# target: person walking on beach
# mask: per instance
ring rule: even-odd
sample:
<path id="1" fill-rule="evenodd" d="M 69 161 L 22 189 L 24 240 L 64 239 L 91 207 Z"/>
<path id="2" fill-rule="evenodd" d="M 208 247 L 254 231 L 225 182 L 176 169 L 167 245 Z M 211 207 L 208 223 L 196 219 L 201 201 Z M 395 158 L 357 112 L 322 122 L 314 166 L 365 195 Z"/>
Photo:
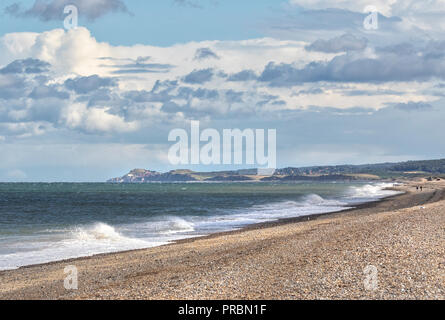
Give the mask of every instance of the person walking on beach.
<path id="1" fill-rule="evenodd" d="M 423 186 L 420 186 L 420 190 L 422 193 L 423 189 Z"/>
<path id="2" fill-rule="evenodd" d="M 418 191 L 419 190 L 419 186 L 416 186 L 416 190 Z"/>

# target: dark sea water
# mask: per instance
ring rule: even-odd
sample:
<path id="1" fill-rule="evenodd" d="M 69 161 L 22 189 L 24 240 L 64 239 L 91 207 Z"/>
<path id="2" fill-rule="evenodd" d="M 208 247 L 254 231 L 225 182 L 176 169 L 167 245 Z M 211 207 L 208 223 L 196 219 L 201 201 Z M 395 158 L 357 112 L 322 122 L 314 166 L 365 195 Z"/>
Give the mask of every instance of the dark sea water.
<path id="1" fill-rule="evenodd" d="M 109 252 L 113 252 L 162 245 L 174 240 L 240 228 L 249 224 L 327 212 L 339 211 L 362 202 L 370 201 L 394 194 L 394 192 L 383 190 L 387 185 L 380 183 L 373 184 L 347 183 L 271 183 L 164 183 L 142 184 L 74 184 L 68 183 L 0 184 L 0 270 L 16 268 L 21 266 Z"/>

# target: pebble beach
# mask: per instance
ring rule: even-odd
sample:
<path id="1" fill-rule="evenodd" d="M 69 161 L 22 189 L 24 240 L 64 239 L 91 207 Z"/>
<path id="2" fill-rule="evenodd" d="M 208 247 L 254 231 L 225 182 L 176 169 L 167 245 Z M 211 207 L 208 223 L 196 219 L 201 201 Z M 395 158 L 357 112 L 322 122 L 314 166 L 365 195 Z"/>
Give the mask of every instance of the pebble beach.
<path id="1" fill-rule="evenodd" d="M 445 181 L 408 181 L 395 188 L 404 194 L 342 212 L 256 225 L 236 231 L 221 233 L 199 238 L 183 240 L 167 245 L 153 248 L 95 256 L 26 267 L 0 272 L 0 299 L 208 299 L 428 299 L 443 300 L 445 296 Z M 64 289 L 65 266 L 75 266 L 78 271 L 78 290 Z M 415 190 L 420 182 L 424 191 Z"/>

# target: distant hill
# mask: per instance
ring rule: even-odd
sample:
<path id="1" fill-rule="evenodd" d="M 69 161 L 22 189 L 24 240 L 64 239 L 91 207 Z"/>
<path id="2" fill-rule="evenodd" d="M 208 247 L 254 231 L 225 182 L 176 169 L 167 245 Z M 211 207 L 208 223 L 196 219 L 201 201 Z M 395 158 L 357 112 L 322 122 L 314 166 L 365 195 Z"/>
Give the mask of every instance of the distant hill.
<path id="1" fill-rule="evenodd" d="M 274 173 L 277 175 L 322 175 L 345 174 L 349 175 L 353 174 L 368 174 L 383 177 L 411 174 L 437 174 L 435 175 L 445 174 L 445 159 L 441 159 L 439 160 L 433 160 L 411 161 L 396 163 L 365 164 L 363 165 L 349 165 L 327 166 L 317 166 L 297 168 L 289 168 L 279 169 Z"/>
<path id="2" fill-rule="evenodd" d="M 175 170 L 165 173 L 158 172 L 144 169 L 134 169 L 122 177 L 110 179 L 108 183 L 137 183 L 160 182 L 215 181 L 321 181 L 344 180 L 372 180 L 394 178 L 420 176 L 440 176 L 445 175 L 445 159 L 437 160 L 409 161 L 408 162 L 353 165 L 323 166 L 301 167 L 290 167 L 276 170 L 272 176 L 261 176 L 257 169 L 252 169 L 233 171 L 205 172 L 196 172 L 189 170 Z"/>

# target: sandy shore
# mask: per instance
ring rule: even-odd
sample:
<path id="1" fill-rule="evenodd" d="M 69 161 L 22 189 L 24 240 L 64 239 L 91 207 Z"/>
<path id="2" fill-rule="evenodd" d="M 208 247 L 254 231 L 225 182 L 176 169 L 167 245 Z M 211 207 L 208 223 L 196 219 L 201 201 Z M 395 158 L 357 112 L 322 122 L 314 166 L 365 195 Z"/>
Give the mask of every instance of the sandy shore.
<path id="1" fill-rule="evenodd" d="M 406 194 L 344 212 L 313 217 L 308 221 L 293 219 L 267 224 L 253 226 L 240 231 L 223 233 L 197 239 L 181 241 L 175 244 L 149 249 L 90 257 L 0 272 L 0 299 L 445 299 L 445 182 L 423 182 L 424 192 L 416 192 L 413 181 L 400 188 Z M 64 267 L 74 265 L 78 270 L 79 289 L 69 291 L 64 288 Z"/>

